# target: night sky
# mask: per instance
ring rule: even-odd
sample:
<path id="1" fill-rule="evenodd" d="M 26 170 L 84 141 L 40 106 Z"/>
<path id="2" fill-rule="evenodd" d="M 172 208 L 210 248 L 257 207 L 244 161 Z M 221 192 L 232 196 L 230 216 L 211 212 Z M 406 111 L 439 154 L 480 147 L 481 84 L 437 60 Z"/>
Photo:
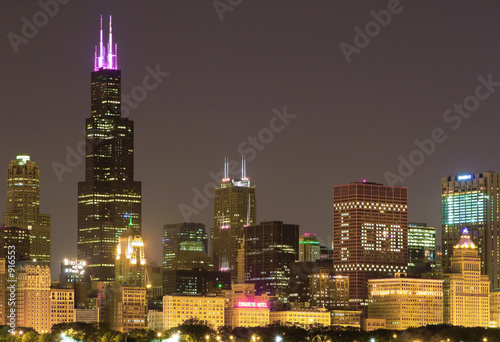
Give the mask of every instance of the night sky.
<path id="1" fill-rule="evenodd" d="M 90 74 L 93 68 L 94 47 L 99 41 L 99 15 L 113 15 L 114 41 L 118 43 L 118 63 L 122 73 L 122 95 L 136 94 L 144 97 L 128 112 L 135 123 L 135 179 L 143 183 L 142 227 L 148 260 L 161 260 L 162 224 L 185 221 L 179 206 L 200 211 L 188 217 L 189 221 L 213 225 L 213 199 L 192 201 L 197 191 L 210 190 L 211 174 L 222 171 L 224 156 L 239 162 L 242 149 L 249 157 L 247 173 L 257 191 L 257 221 L 274 220 L 300 224 L 301 232 L 316 232 L 325 244 L 332 236 L 332 186 L 362 180 L 387 184 L 386 171 L 401 177 L 394 184 L 409 187 L 409 219 L 440 227 L 440 177 L 466 172 L 500 171 L 498 153 L 500 89 L 496 81 L 500 81 L 500 20 L 500 2 L 447 0 L 443 1 L 371 1 L 219 0 L 219 14 L 211 1 L 64 1 L 45 24 L 38 1 L 2 1 L 1 20 L 1 109 L 2 146 L 0 150 L 0 169 L 7 170 L 8 164 L 18 154 L 29 154 L 41 168 L 41 212 L 52 214 L 52 278 L 57 278 L 60 259 L 76 255 L 77 227 L 77 182 L 84 179 L 84 163 L 72 158 L 70 171 L 58 176 L 53 169 L 54 162 L 66 166 L 67 149 L 76 150 L 83 139 L 84 119 L 90 116 Z M 170 74 L 145 94 L 140 88 L 149 68 Z M 415 140 L 427 141 L 435 133 L 435 151 L 419 152 Z M 397 165 L 411 156 L 418 166 L 400 176 Z M 38 31 L 23 39 L 23 25 L 34 20 L 39 24 Z M 5 195 L 0 195 L 0 211 L 6 211 Z M 352 52 L 346 57 L 340 47 L 343 42 Z M 256 137 L 258 146 L 250 153 L 252 137 Z M 377 15 L 385 27 L 371 23 Z M 0 181 L 0 194 L 5 194 L 6 184 Z M 366 23 L 372 37 L 363 37 Z M 290 119 L 276 120 L 277 114 Z M 457 111 L 465 103 L 462 116 Z"/>

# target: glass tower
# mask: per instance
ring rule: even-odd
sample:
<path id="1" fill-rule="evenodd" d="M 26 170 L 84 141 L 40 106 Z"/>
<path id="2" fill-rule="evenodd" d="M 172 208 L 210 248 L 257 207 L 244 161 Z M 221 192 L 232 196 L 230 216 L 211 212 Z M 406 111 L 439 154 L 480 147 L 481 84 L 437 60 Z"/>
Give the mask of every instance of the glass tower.
<path id="1" fill-rule="evenodd" d="M 111 16 L 109 24 L 109 38 L 107 52 L 103 45 L 102 16 L 101 19 L 100 44 L 96 50 L 94 70 L 91 75 L 91 117 L 86 119 L 86 155 L 85 180 L 78 183 L 78 260 L 86 262 L 89 273 L 93 280 L 106 281 L 113 281 L 115 276 L 115 252 L 120 236 L 130 227 L 135 235 L 141 235 L 141 183 L 134 180 L 134 145 L 133 140 L 134 126 L 132 121 L 121 116 L 121 72 L 117 66 L 116 46 L 112 46 Z"/>
<path id="2" fill-rule="evenodd" d="M 441 182 L 442 196 L 442 258 L 443 268 L 445 272 L 449 271 L 451 266 L 451 258 L 455 242 L 461 238 L 462 228 L 468 228 L 470 237 L 477 246 L 479 255 L 481 259 L 481 273 L 489 276 L 492 288 L 500 288 L 500 206 L 499 199 L 500 173 L 486 172 L 485 173 L 467 174 L 442 178 Z"/>
<path id="3" fill-rule="evenodd" d="M 3 215 L 3 223 L 10 227 L 15 227 L 28 229 L 30 237 L 30 246 L 29 259 L 35 259 L 38 261 L 50 263 L 51 219 L 51 215 L 39 214 L 40 198 L 40 177 L 39 168 L 36 162 L 32 161 L 28 155 L 18 155 L 15 160 L 10 162 L 7 174 L 7 211 Z"/>
<path id="4" fill-rule="evenodd" d="M 224 175 L 220 187 L 215 189 L 214 212 L 214 225 L 211 236 L 211 248 L 215 269 L 221 271 L 230 271 L 232 280 L 236 282 L 238 273 L 238 267 L 244 267 L 244 265 L 238 265 L 238 251 L 243 241 L 243 227 L 256 224 L 256 207 L 255 186 L 250 186 L 250 181 L 246 176 L 246 169 L 245 160 L 242 161 L 242 174 L 240 179 L 233 179 L 229 178 L 228 171 L 229 165 L 226 158 Z"/>

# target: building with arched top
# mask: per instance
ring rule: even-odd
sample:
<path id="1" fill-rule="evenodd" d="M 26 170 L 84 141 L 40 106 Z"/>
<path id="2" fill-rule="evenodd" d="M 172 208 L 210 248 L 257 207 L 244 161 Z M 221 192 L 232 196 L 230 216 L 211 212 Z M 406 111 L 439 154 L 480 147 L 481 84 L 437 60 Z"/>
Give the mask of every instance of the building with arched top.
<path id="1" fill-rule="evenodd" d="M 450 260 L 451 268 L 451 273 L 444 275 L 443 294 L 443 313 L 444 323 L 454 325 L 468 327 L 489 327 L 490 313 L 489 293 L 490 289 L 490 282 L 487 275 L 481 275 L 481 259 L 478 252 L 478 248 L 472 241 L 467 228 L 463 228 L 459 242 L 453 247 L 453 253 Z"/>

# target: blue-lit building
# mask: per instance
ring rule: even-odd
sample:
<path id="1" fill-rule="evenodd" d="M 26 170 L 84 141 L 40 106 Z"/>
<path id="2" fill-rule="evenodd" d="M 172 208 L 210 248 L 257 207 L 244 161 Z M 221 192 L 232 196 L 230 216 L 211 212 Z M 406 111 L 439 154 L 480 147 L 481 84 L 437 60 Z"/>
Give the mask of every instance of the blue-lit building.
<path id="1" fill-rule="evenodd" d="M 468 228 L 472 240 L 478 247 L 478 251 L 481 258 L 481 273 L 488 275 L 491 281 L 491 288 L 500 288 L 500 205 L 499 201 L 500 193 L 500 173 L 484 172 L 484 173 L 466 174 L 442 178 L 442 245 L 442 262 L 444 271 L 448 272 L 451 266 L 450 259 L 452 255 L 454 244 L 460 239 L 462 228 Z"/>

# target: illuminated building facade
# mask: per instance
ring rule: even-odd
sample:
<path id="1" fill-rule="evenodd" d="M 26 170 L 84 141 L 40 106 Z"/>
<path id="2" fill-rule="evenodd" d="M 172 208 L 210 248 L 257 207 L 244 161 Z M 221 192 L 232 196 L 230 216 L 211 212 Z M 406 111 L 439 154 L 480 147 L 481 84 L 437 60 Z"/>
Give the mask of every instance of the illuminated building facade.
<path id="1" fill-rule="evenodd" d="M 131 226 L 120 238 L 119 242 L 116 248 L 115 280 L 118 285 L 126 285 L 136 287 L 145 287 L 149 284 L 146 283 L 146 261 L 142 236 L 136 235 Z"/>
<path id="2" fill-rule="evenodd" d="M 311 261 L 313 262 L 321 258 L 320 247 L 320 243 L 316 237 L 316 234 L 304 233 L 299 239 L 299 256 L 298 260 L 301 262 L 306 262 Z"/>
<path id="3" fill-rule="evenodd" d="M 103 34 L 101 17 L 101 37 L 99 49 L 96 48 L 95 66 L 91 76 L 91 117 L 86 120 L 86 137 L 85 180 L 78 183 L 78 259 L 87 262 L 88 271 L 94 281 L 113 281 L 115 276 L 115 252 L 119 238 L 129 227 L 130 221 L 135 235 L 141 235 L 141 183 L 134 180 L 134 124 L 127 118 L 121 117 L 121 72 L 117 66 L 116 47 L 112 44 L 111 17 L 109 28 L 109 37 L 107 55 L 102 40 Z"/>
<path id="4" fill-rule="evenodd" d="M 270 298 L 266 295 L 259 296 L 255 294 L 255 284 L 247 283 L 242 283 L 240 284 L 232 284 L 231 291 L 226 293 L 225 310 L 225 326 L 229 326 L 233 328 L 240 327 L 250 327 L 265 326 L 269 324 L 270 306 Z"/>
<path id="5" fill-rule="evenodd" d="M 72 260 L 68 259 L 64 259 L 61 263 L 61 267 L 60 271 L 59 280 L 60 283 L 74 283 L 81 282 L 87 277 L 86 270 L 86 261 L 79 261 L 75 259 Z"/>
<path id="6" fill-rule="evenodd" d="M 40 214 L 39 210 L 40 204 L 40 173 L 37 163 L 31 160 L 29 155 L 20 155 L 10 162 L 7 174 L 7 211 L 3 215 L 3 221 L 6 226 L 23 228 L 28 230 L 30 235 L 30 249 L 29 258 L 45 262 L 50 263 L 51 220 L 51 216 L 46 214 Z"/>
<path id="7" fill-rule="evenodd" d="M 153 330 L 158 332 L 162 332 L 164 331 L 163 326 L 163 311 L 152 310 L 148 310 L 147 317 L 147 327 L 149 330 Z"/>
<path id="8" fill-rule="evenodd" d="M 346 276 L 335 275 L 331 269 L 327 268 L 316 268 L 310 276 L 310 300 L 311 306 L 322 307 L 329 309 L 347 309 L 349 306 L 349 278 Z"/>
<path id="9" fill-rule="evenodd" d="M 295 324 L 303 326 L 312 325 L 312 324 L 322 326 L 329 326 L 331 322 L 330 312 L 325 309 L 291 309 L 293 310 L 281 311 L 271 311 L 269 314 L 269 324 L 277 323 L 286 324 Z"/>
<path id="10" fill-rule="evenodd" d="M 24 228 L 10 227 L 0 227 L 0 258 L 7 259 L 9 250 L 9 246 L 15 246 L 15 260 L 25 260 L 30 259 L 30 231 Z"/>
<path id="11" fill-rule="evenodd" d="M 75 322 L 88 323 L 98 323 L 99 321 L 99 313 L 98 309 L 87 309 L 75 308 Z"/>
<path id="12" fill-rule="evenodd" d="M 165 270 L 172 269 L 179 269 L 176 260 L 179 256 L 179 253 L 183 252 L 189 256 L 191 252 L 200 252 L 204 254 L 208 253 L 208 234 L 207 236 L 205 225 L 200 223 L 194 223 L 182 222 L 184 223 L 170 224 L 165 224 L 163 227 L 163 266 Z M 193 267 L 203 268 L 207 267 L 202 262 L 189 267 L 189 269 Z M 185 269 L 181 267 L 180 269 Z"/>
<path id="13" fill-rule="evenodd" d="M 108 304 L 105 308 L 104 321 L 109 324 L 111 329 L 123 332 L 128 332 L 135 329 L 144 329 L 146 326 L 146 287 L 138 287 L 115 285 L 116 286 L 111 286 L 106 289 L 106 295 L 109 300 Z"/>
<path id="14" fill-rule="evenodd" d="M 8 302 L 8 298 L 7 300 L 9 294 L 7 286 L 6 269 L 7 271 L 6 264 L 6 259 L 4 258 L 0 258 L 0 325 L 6 325 L 7 320 L 6 317 L 6 310 Z"/>
<path id="15" fill-rule="evenodd" d="M 437 250 L 436 247 L 436 228 L 432 227 L 428 227 L 426 223 L 415 223 L 409 222 L 408 233 L 409 268 L 409 273 L 414 274 L 419 274 L 432 271 L 435 267 Z"/>
<path id="16" fill-rule="evenodd" d="M 334 251 L 333 262 L 335 274 L 349 276 L 349 293 L 351 308 L 361 309 L 367 305 L 368 293 L 368 279 L 373 279 L 390 276 L 396 273 L 406 273 L 408 261 L 408 191 L 406 187 L 388 186 L 380 184 L 364 182 L 357 182 L 352 184 L 333 186 L 333 237 Z"/>
<path id="17" fill-rule="evenodd" d="M 255 289 L 258 294 L 278 295 L 283 290 L 287 288 L 290 280 L 290 264 L 295 262 L 298 258 L 299 226 L 294 224 L 285 224 L 281 221 L 268 221 L 252 226 L 244 227 L 245 243 L 245 282 L 255 283 Z"/>
<path id="18" fill-rule="evenodd" d="M 350 327 L 360 329 L 361 321 L 361 317 L 362 311 L 350 310 L 331 310 L 331 325 L 334 326 Z"/>
<path id="19" fill-rule="evenodd" d="M 207 297 L 203 296 L 173 296 L 167 295 L 163 297 L 163 329 L 167 330 L 180 325 L 185 321 L 191 319 L 195 319 L 203 321 L 212 326 L 216 330 L 219 328 L 224 326 L 224 297 L 219 297 L 211 296 Z"/>
<path id="20" fill-rule="evenodd" d="M 243 227 L 256 224 L 256 205 L 255 186 L 251 186 L 249 178 L 246 175 L 246 163 L 243 159 L 242 164 L 241 178 L 232 180 L 229 176 L 229 163 L 226 157 L 224 168 L 224 177 L 221 182 L 220 187 L 215 189 L 214 208 L 214 226 L 211 232 L 211 251 L 213 258 L 215 269 L 221 271 L 230 271 L 232 280 L 237 281 L 238 272 L 238 255 L 238 251 L 243 240 Z"/>
<path id="21" fill-rule="evenodd" d="M 467 228 L 463 228 L 460 239 L 453 249 L 453 253 L 450 261 L 451 265 L 451 273 L 444 275 L 443 303 L 444 309 L 444 323 L 454 325 L 468 327 L 489 327 L 490 315 L 490 305 L 489 298 L 490 282 L 487 275 L 481 275 L 481 259 L 478 254 L 478 249 L 471 239 Z"/>
<path id="22" fill-rule="evenodd" d="M 75 305 L 74 290 L 72 289 L 58 289 L 52 288 L 50 291 L 50 326 L 52 327 L 54 324 L 75 322 L 75 314 L 74 310 Z"/>
<path id="23" fill-rule="evenodd" d="M 468 228 L 469 234 L 476 246 L 481 260 L 481 271 L 488 276 L 491 282 L 491 288 L 500 288 L 500 236 L 499 232 L 500 220 L 500 173 L 486 172 L 484 173 L 468 174 L 441 178 L 442 198 L 442 265 L 445 272 L 449 272 L 451 265 L 451 259 L 454 244 L 460 239 L 462 228 Z"/>
<path id="24" fill-rule="evenodd" d="M 443 324 L 443 280 L 438 279 L 394 278 L 388 278 L 386 279 L 372 279 L 368 281 L 369 294 L 368 317 L 385 319 L 387 329 L 400 330 L 404 330 L 411 327 L 418 327 L 431 324 L 432 325 Z"/>
<path id="25" fill-rule="evenodd" d="M 500 289 L 495 289 L 490 291 L 490 328 L 500 328 Z"/>
<path id="26" fill-rule="evenodd" d="M 16 292 L 16 326 L 25 327 L 30 327 L 37 331 L 39 334 L 50 333 L 51 329 L 51 308 L 50 304 L 51 284 L 50 268 L 47 263 L 42 262 L 22 261 L 16 264 L 17 283 Z"/>

